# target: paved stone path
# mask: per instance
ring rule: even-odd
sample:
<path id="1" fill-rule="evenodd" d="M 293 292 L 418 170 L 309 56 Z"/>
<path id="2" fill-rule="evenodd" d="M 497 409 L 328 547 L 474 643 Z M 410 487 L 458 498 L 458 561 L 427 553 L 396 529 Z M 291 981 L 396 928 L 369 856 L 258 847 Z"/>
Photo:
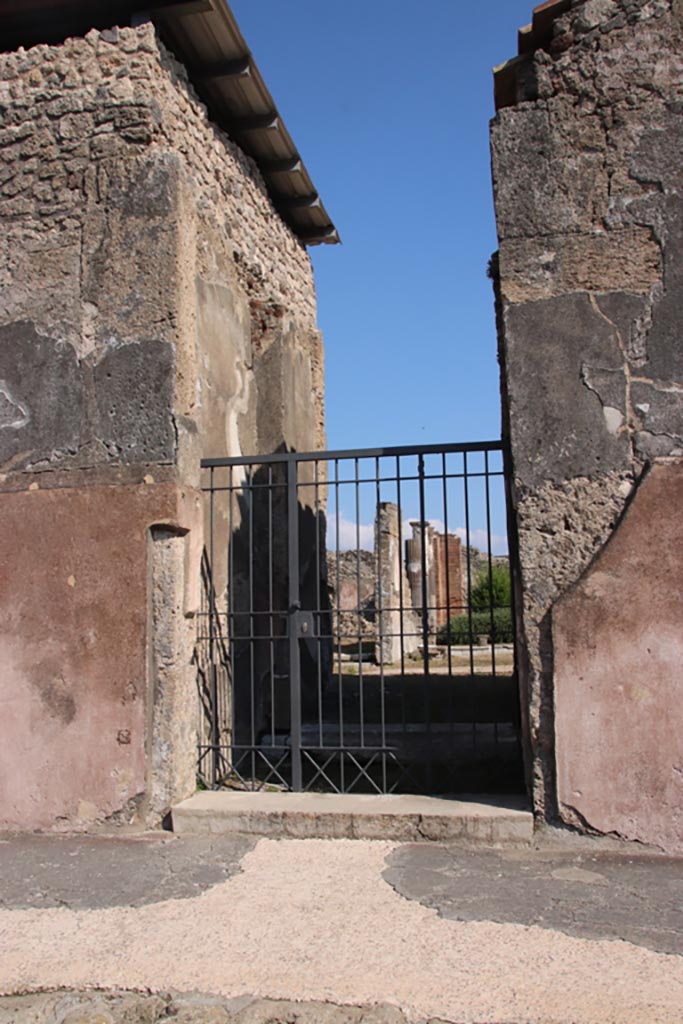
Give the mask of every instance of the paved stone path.
<path id="1" fill-rule="evenodd" d="M 346 840 L 257 840 L 240 836 L 180 838 L 158 834 L 135 837 L 21 837 L 0 842 L 0 993 L 0 1024 L 112 1024 L 168 1020 L 183 1024 L 391 1024 L 431 1020 L 507 1024 L 680 1024 L 683 1019 L 683 862 L 635 855 L 633 849 L 586 843 L 512 851 L 475 850 L 435 844 L 412 845 Z M 41 989 L 61 991 L 15 997 Z M 126 988 L 143 994 L 111 994 Z"/>

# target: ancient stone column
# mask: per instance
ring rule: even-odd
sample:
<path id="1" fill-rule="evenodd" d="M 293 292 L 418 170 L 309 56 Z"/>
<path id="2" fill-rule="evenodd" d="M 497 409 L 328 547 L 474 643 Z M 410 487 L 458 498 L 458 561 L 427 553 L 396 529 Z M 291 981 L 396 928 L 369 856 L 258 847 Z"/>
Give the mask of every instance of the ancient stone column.
<path id="1" fill-rule="evenodd" d="M 427 611 L 427 621 L 429 633 L 433 632 L 436 625 L 436 581 L 434 555 L 434 542 L 435 530 L 429 522 L 414 521 L 410 523 L 414 535 L 406 541 L 406 550 L 407 572 L 411 593 L 412 606 L 420 622 L 420 629 L 422 629 L 422 611 L 424 603 Z M 423 577 L 426 581 L 423 587 Z"/>
<path id="2" fill-rule="evenodd" d="M 377 567 L 376 611 L 377 619 L 377 632 L 376 655 L 378 662 L 385 665 L 400 663 L 401 657 L 415 650 L 419 642 L 415 619 L 412 613 L 411 591 L 402 557 L 399 529 L 400 524 L 398 506 L 390 502 L 381 502 L 377 508 L 375 526 L 375 555 Z"/>

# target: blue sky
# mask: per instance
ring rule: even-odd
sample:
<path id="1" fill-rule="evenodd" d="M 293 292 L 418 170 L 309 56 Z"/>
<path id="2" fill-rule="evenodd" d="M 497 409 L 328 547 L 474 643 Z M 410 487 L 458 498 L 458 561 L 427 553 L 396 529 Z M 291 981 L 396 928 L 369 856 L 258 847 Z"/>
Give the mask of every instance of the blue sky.
<path id="1" fill-rule="evenodd" d="M 489 0 L 483 3 L 433 0 L 229 0 L 239 25 L 345 244 L 312 248 L 318 295 L 319 322 L 325 336 L 328 447 L 337 448 L 484 440 L 500 437 L 500 414 L 492 290 L 486 275 L 487 262 L 496 245 L 490 181 L 488 123 L 493 111 L 491 67 L 516 54 L 517 29 L 530 21 L 533 0 Z"/>

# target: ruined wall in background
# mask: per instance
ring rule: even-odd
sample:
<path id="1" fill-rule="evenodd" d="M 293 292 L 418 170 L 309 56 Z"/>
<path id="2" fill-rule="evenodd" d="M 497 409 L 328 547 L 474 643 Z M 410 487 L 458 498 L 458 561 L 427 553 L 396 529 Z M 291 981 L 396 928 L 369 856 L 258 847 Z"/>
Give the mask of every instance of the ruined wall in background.
<path id="1" fill-rule="evenodd" d="M 82 827 L 104 819 L 157 821 L 169 805 L 194 787 L 195 717 L 192 653 L 202 539 L 202 503 L 198 490 L 198 457 L 321 445 L 324 438 L 322 355 L 310 262 L 304 248 L 275 213 L 256 167 L 207 117 L 178 65 L 146 27 L 117 29 L 0 56 L 0 496 L 4 527 L 0 539 L 0 661 L 3 705 L 12 727 L 0 754 L 0 828 Z"/>
<path id="2" fill-rule="evenodd" d="M 524 642 L 523 687 L 528 719 L 535 807 L 551 818 L 558 812 L 566 822 L 683 849 L 681 744 L 665 723 L 678 718 L 683 694 L 680 654 L 681 519 L 672 506 L 683 452 L 683 164 L 683 50 L 681 5 L 663 0 L 587 0 L 556 19 L 550 44 L 516 65 L 517 103 L 500 110 L 492 124 L 493 175 L 499 240 L 498 307 L 505 429 L 511 442 L 514 508 L 519 536 Z M 669 489 L 642 481 L 648 465 L 667 459 Z M 655 540 L 660 534 L 670 538 L 666 550 Z M 576 632 L 580 604 L 584 633 Z M 611 656 L 621 650 L 618 671 Z"/>

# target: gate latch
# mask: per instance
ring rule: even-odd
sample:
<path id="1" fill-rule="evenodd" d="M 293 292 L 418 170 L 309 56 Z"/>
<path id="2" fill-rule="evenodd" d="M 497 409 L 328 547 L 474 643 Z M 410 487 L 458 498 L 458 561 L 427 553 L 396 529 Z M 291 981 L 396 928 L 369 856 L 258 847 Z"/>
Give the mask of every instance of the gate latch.
<path id="1" fill-rule="evenodd" d="M 294 624 L 295 634 L 300 638 L 312 638 L 314 634 L 314 621 L 312 611 L 296 610 L 294 617 Z"/>

